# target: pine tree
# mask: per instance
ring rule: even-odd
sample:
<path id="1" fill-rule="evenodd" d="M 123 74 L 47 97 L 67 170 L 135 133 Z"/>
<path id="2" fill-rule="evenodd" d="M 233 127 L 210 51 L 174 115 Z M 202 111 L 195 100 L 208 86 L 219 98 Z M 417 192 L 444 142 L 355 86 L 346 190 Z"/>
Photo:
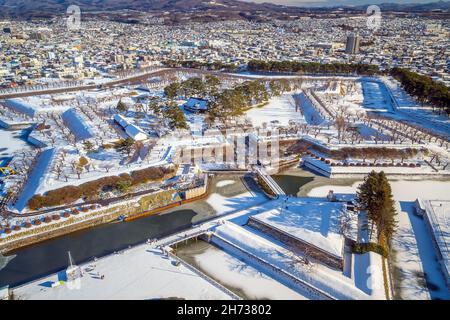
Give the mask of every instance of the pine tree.
<path id="1" fill-rule="evenodd" d="M 167 98 L 171 100 L 176 98 L 179 94 L 180 88 L 180 84 L 177 82 L 173 82 L 164 88 L 164 92 Z"/>
<path id="2" fill-rule="evenodd" d="M 379 184 L 380 190 L 379 189 L 380 197 L 379 220 L 378 225 L 379 223 L 378 237 L 379 241 L 386 240 L 388 244 L 391 238 L 397 227 L 397 223 L 395 218 L 396 212 L 391 188 L 387 178 L 382 170 L 378 175 Z"/>
<path id="3" fill-rule="evenodd" d="M 172 102 L 168 104 L 163 113 L 165 118 L 167 118 L 169 122 L 169 126 L 173 129 L 187 129 L 188 127 L 184 114 L 181 110 L 175 103 Z"/>
<path id="4" fill-rule="evenodd" d="M 129 137 L 125 139 L 122 139 L 118 144 L 116 148 L 119 152 L 123 152 L 127 154 L 129 156 L 132 150 L 134 145 L 135 145 L 135 141 Z"/>
<path id="5" fill-rule="evenodd" d="M 119 101 L 116 108 L 117 108 L 118 111 L 123 113 L 124 112 L 128 111 L 128 108 L 126 104 L 121 101 L 123 100 L 119 100 Z"/>
<path id="6" fill-rule="evenodd" d="M 363 184 L 359 186 L 359 189 L 357 193 L 357 199 L 360 209 L 366 211 L 368 218 L 372 223 L 370 237 L 372 237 L 374 225 L 377 227 L 377 237 L 379 242 L 388 242 L 380 244 L 388 244 L 396 228 L 396 222 L 395 218 L 396 212 L 391 188 L 387 178 L 384 172 L 377 173 L 373 170 L 365 179 Z"/>

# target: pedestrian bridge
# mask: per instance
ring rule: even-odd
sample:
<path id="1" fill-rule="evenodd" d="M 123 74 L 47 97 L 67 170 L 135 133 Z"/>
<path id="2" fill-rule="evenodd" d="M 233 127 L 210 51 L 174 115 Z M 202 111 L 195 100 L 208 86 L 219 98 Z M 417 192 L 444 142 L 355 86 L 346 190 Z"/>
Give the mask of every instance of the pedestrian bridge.
<path id="1" fill-rule="evenodd" d="M 282 196 L 286 196 L 286 194 L 282 189 L 275 181 L 267 172 L 264 167 L 258 166 L 254 166 L 253 168 L 255 173 L 265 182 L 274 194 L 278 197 Z"/>

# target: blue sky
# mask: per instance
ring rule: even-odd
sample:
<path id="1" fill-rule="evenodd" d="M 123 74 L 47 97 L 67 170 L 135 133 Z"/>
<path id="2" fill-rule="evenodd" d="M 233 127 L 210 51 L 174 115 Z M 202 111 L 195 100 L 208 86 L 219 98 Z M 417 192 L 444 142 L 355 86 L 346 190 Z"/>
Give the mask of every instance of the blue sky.
<path id="1" fill-rule="evenodd" d="M 273 3 L 286 5 L 305 6 L 327 6 L 350 5 L 372 4 L 387 3 L 423 3 L 436 2 L 439 0 L 244 0 L 244 1 L 261 3 L 264 2 L 269 2 Z"/>

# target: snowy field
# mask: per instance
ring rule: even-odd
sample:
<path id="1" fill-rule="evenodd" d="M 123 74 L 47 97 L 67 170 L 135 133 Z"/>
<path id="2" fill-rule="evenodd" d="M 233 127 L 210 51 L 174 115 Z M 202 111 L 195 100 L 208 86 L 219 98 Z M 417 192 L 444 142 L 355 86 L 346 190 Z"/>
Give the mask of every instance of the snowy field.
<path id="1" fill-rule="evenodd" d="M 264 194 L 249 191 L 233 197 L 227 197 L 223 196 L 218 193 L 214 193 L 210 195 L 206 201 L 218 214 L 227 214 L 238 211 L 263 203 L 270 201 Z M 224 186 L 222 181 L 221 186 Z"/>
<path id="2" fill-rule="evenodd" d="M 412 181 L 400 180 L 398 181 L 390 181 L 394 197 L 397 202 L 398 217 L 398 231 L 393 240 L 393 248 L 396 252 L 396 267 L 398 268 L 400 281 L 399 288 L 400 297 L 404 299 L 428 299 L 433 298 L 450 299 L 450 292 L 445 286 L 445 281 L 440 268 L 433 245 L 431 235 L 428 231 L 422 218 L 415 214 L 414 201 L 418 198 L 427 199 L 450 200 L 450 181 Z M 336 193 L 354 193 L 361 182 L 357 182 L 350 186 L 336 186 L 330 185 L 314 188 L 307 195 L 313 197 L 326 196 L 331 189 Z"/>
<path id="3" fill-rule="evenodd" d="M 310 299 L 306 293 L 301 294 L 287 287 L 270 277 L 253 267 L 247 264 L 222 250 L 212 247 L 195 256 L 196 263 L 209 275 L 223 284 L 230 287 L 236 288 L 244 292 L 249 299 L 292 300 L 301 300 Z"/>
<path id="4" fill-rule="evenodd" d="M 219 181 L 216 185 L 218 187 L 224 187 L 228 185 L 232 185 L 236 183 L 236 181 L 232 180 L 221 180 L 223 181 Z"/>
<path id="5" fill-rule="evenodd" d="M 434 112 L 430 106 L 423 106 L 406 93 L 401 87 L 398 81 L 388 77 L 384 77 L 383 81 L 386 85 L 391 91 L 397 102 L 399 110 L 416 118 L 417 117 L 428 121 L 432 121 L 440 126 L 444 130 L 446 129 L 448 134 L 450 134 L 450 120 L 448 116 Z"/>
<path id="6" fill-rule="evenodd" d="M 336 257 L 343 257 L 343 237 L 340 233 L 341 220 L 344 213 L 343 209 L 344 205 L 338 202 L 327 202 L 322 199 L 292 198 L 289 202 L 288 208 L 277 209 L 273 209 L 254 216 L 253 219 L 280 230 L 304 242 L 309 243 Z"/>
<path id="7" fill-rule="evenodd" d="M 25 140 L 21 138 L 23 131 L 19 130 L 10 130 L 0 129 L 0 157 L 7 156 L 12 156 L 13 154 L 22 150 L 27 150 L 31 148 L 31 147 Z"/>
<path id="8" fill-rule="evenodd" d="M 159 250 L 152 249 L 148 246 L 140 246 L 120 254 L 110 256 L 82 266 L 83 276 L 80 281 L 79 289 L 74 289 L 65 284 L 52 288 L 51 284 L 61 279 L 58 275 L 53 275 L 19 287 L 13 291 L 18 299 L 50 300 L 61 300 L 84 299 L 88 300 L 111 299 L 136 299 L 143 300 L 152 299 L 175 298 L 206 300 L 218 299 L 222 300 L 231 298 L 229 296 L 182 265 L 175 266 L 172 259 L 163 256 Z M 99 275 L 103 275 L 104 279 L 100 279 Z"/>
<path id="9" fill-rule="evenodd" d="M 363 106 L 374 111 L 393 111 L 392 103 L 390 99 L 389 95 L 386 89 L 381 83 L 375 82 L 363 81 L 362 84 L 363 93 L 364 95 Z"/>
<path id="10" fill-rule="evenodd" d="M 262 127 L 263 122 L 270 126 L 271 121 L 277 120 L 279 125 L 284 126 L 288 126 L 290 120 L 298 122 L 303 122 L 303 117 L 300 112 L 295 112 L 295 102 L 292 94 L 284 94 L 279 97 L 272 98 L 266 106 L 260 108 L 256 107 L 251 109 L 246 113 L 246 117 L 250 119 L 254 127 Z"/>

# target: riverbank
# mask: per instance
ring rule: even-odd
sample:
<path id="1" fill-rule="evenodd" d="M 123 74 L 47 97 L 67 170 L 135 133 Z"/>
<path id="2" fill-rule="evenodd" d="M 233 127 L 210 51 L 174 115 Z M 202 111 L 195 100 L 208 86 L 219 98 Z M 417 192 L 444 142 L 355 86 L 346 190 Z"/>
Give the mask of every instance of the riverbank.
<path id="1" fill-rule="evenodd" d="M 177 201 L 169 200 L 173 197 L 170 190 L 164 190 L 141 196 L 131 199 L 124 200 L 119 203 L 109 205 L 105 207 L 95 207 L 93 211 L 83 212 L 83 210 L 78 210 L 76 215 L 71 214 L 67 219 L 61 218 L 57 221 L 51 221 L 48 223 L 42 223 L 27 230 L 23 229 L 17 232 L 21 233 L 7 235 L 0 240 L 0 253 L 5 254 L 14 250 L 53 238 L 106 223 L 116 220 L 121 216 L 125 216 L 126 222 L 143 217 L 161 213 L 168 209 L 180 206 L 184 203 L 192 202 L 206 197 L 208 193 L 208 179 L 205 175 L 204 185 L 196 188 L 196 197 L 186 199 Z M 155 203 L 161 205 L 155 208 Z"/>
<path id="2" fill-rule="evenodd" d="M 155 215 L 147 216 L 127 223 L 113 222 L 101 224 L 57 237 L 16 250 L 10 251 L 6 257 L 0 257 L 3 262 L 3 267 L 0 263 L 0 286 L 7 285 L 15 286 L 61 270 L 67 267 L 67 251 L 71 251 L 72 256 L 77 263 L 88 261 L 96 257 L 100 257 L 145 242 L 149 239 L 165 237 L 176 232 L 189 229 L 195 224 L 212 219 L 221 214 L 226 214 L 237 210 L 237 206 L 257 204 L 267 200 L 258 190 L 256 184 L 249 189 L 250 182 L 243 183 L 244 178 L 240 176 L 216 176 L 211 179 L 210 186 L 210 196 L 205 199 L 179 206 Z"/>

